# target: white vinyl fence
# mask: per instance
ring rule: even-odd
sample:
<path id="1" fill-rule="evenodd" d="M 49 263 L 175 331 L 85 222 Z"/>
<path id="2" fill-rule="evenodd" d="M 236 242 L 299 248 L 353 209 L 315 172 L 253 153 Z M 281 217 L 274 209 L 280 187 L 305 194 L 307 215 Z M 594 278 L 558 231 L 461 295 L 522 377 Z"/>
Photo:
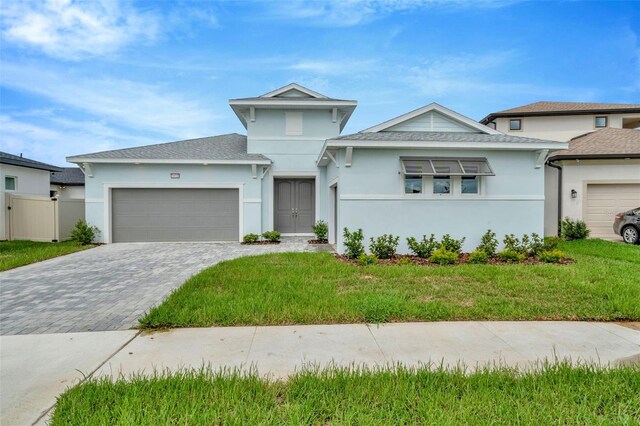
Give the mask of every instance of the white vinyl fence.
<path id="1" fill-rule="evenodd" d="M 64 241 L 70 239 L 70 233 L 78 219 L 85 219 L 84 199 L 62 199 L 24 195 L 7 194 L 5 199 L 6 206 L 6 227 L 8 240 L 26 240 L 50 242 L 55 241 Z"/>

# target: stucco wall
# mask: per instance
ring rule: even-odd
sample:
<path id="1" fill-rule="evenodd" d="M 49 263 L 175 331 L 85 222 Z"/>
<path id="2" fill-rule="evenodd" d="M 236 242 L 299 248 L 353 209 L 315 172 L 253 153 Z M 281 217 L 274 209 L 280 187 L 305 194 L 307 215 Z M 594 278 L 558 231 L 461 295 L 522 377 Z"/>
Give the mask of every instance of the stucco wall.
<path id="1" fill-rule="evenodd" d="M 514 119 L 519 118 L 522 120 L 522 130 L 518 131 L 509 130 L 509 122 L 511 118 L 498 118 L 495 120 L 498 131 L 515 136 L 530 137 L 549 140 L 564 141 L 569 141 L 571 138 L 600 129 L 595 127 L 595 120 L 596 114 L 592 115 L 585 115 L 541 117 L 513 117 Z M 622 118 L 640 118 L 640 114 L 636 113 L 634 114 L 608 114 L 608 127 L 617 128 L 622 128 Z"/>
<path id="2" fill-rule="evenodd" d="M 562 161 L 561 164 L 563 168 L 562 189 L 562 216 L 571 218 L 584 220 L 583 211 L 587 184 L 592 183 L 640 183 L 640 160 L 636 159 L 630 159 L 628 160 L 577 160 Z M 577 190 L 577 198 L 571 198 L 571 189 Z"/>
<path id="3" fill-rule="evenodd" d="M 354 149 L 352 167 L 344 167 L 340 155 L 339 182 L 340 193 L 339 210 L 339 228 L 363 229 L 368 247 L 370 237 L 391 233 L 401 237 L 399 252 L 408 252 L 406 237 L 433 233 L 439 236 L 448 233 L 457 238 L 466 237 L 464 249 L 470 251 L 474 249 L 487 229 L 492 229 L 500 240 L 507 233 L 523 234 L 535 232 L 542 235 L 544 228 L 544 168 L 534 169 L 535 156 L 533 152 L 489 151 L 380 150 Z M 404 194 L 403 177 L 400 173 L 400 156 L 425 156 L 486 157 L 497 176 L 482 177 L 480 195 L 436 196 L 428 194 Z M 338 248 L 343 251 L 341 236 Z M 425 186 L 425 192 L 429 192 L 430 187 Z"/>
<path id="4" fill-rule="evenodd" d="M 85 181 L 86 201 L 85 217 L 89 224 L 98 226 L 102 232 L 100 241 L 107 241 L 109 230 L 108 218 L 105 214 L 105 209 L 109 208 L 105 203 L 105 187 L 113 185 L 125 185 L 131 187 L 156 187 L 160 188 L 183 187 L 215 187 L 238 186 L 242 187 L 243 207 L 243 219 L 241 225 L 242 234 L 262 232 L 261 213 L 261 182 L 260 177 L 253 179 L 250 165 L 178 165 L 142 164 L 138 165 L 120 164 L 93 164 L 93 177 L 87 176 Z M 170 173 L 180 173 L 180 179 L 170 179 Z"/>
<path id="5" fill-rule="evenodd" d="M 559 171 L 555 168 L 545 166 L 545 197 L 544 230 L 545 236 L 555 236 L 558 232 L 558 187 Z"/>
<path id="6" fill-rule="evenodd" d="M 84 186 L 80 185 L 76 186 L 66 186 L 62 187 L 58 185 L 50 185 L 50 191 L 57 191 L 58 198 L 63 199 L 84 199 L 85 195 L 85 190 Z"/>

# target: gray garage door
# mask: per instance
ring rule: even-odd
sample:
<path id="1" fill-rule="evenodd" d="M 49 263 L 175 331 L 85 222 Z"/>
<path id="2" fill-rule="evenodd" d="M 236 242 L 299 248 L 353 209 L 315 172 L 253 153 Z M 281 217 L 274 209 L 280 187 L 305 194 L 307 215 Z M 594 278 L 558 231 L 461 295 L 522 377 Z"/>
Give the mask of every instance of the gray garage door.
<path id="1" fill-rule="evenodd" d="M 585 221 L 588 227 L 591 231 L 590 237 L 607 239 L 612 240 L 620 240 L 620 236 L 615 234 L 612 228 L 614 217 L 616 213 L 623 212 L 640 206 L 640 184 L 588 184 L 587 189 L 586 210 Z"/>
<path id="2" fill-rule="evenodd" d="M 112 189 L 112 242 L 155 242 L 178 241 L 237 241 L 239 237 L 239 191 L 235 189 Z"/>

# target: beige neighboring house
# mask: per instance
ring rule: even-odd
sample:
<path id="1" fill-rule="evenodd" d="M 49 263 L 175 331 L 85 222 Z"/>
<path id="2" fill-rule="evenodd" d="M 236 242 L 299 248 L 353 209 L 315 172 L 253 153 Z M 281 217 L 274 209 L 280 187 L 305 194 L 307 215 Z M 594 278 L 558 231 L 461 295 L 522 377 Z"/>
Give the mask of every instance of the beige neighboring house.
<path id="1" fill-rule="evenodd" d="M 612 230 L 613 219 L 616 213 L 640 206 L 640 104 L 579 103 L 575 102 L 538 102 L 490 114 L 480 122 L 506 134 L 569 142 L 569 149 L 553 153 L 548 159 L 545 168 L 545 235 L 557 235 L 559 219 L 565 217 L 584 220 L 592 232 L 592 237 L 619 240 Z"/>
<path id="2" fill-rule="evenodd" d="M 64 167 L 59 171 L 55 172 L 51 172 L 50 179 L 50 196 L 62 199 L 85 199 L 85 191 L 84 187 L 85 183 L 85 176 L 82 170 L 78 167 Z"/>

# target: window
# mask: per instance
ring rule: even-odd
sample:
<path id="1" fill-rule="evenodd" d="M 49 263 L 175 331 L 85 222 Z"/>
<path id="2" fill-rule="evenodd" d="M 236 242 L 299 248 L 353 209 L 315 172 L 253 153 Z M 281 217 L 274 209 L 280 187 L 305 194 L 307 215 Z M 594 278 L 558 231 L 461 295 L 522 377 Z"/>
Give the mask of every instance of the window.
<path id="1" fill-rule="evenodd" d="M 521 124 L 521 119 L 511 119 L 509 123 L 509 129 L 512 130 L 520 130 L 522 129 Z"/>
<path id="2" fill-rule="evenodd" d="M 461 181 L 461 194 L 479 194 L 479 176 L 462 176 Z"/>
<path id="3" fill-rule="evenodd" d="M 10 191 L 15 191 L 16 189 L 16 177 L 10 176 L 5 176 L 5 190 Z"/>
<path id="4" fill-rule="evenodd" d="M 285 112 L 285 135 L 294 136 L 299 136 L 303 134 L 303 113 L 299 111 L 295 111 L 291 112 Z"/>
<path id="5" fill-rule="evenodd" d="M 433 194 L 451 194 L 451 176 L 434 176 L 433 181 Z"/>
<path id="6" fill-rule="evenodd" d="M 402 172 L 406 176 L 410 175 L 423 176 L 442 176 L 446 175 L 463 176 L 493 176 L 494 174 L 486 158 L 458 158 L 426 157 L 401 157 Z"/>
<path id="7" fill-rule="evenodd" d="M 422 176 L 412 175 L 406 175 L 405 178 L 405 194 L 419 194 L 423 192 L 422 183 Z"/>
<path id="8" fill-rule="evenodd" d="M 607 121 L 608 121 L 606 116 L 598 116 L 596 117 L 595 118 L 595 127 L 598 128 L 602 128 L 607 127 Z"/>

